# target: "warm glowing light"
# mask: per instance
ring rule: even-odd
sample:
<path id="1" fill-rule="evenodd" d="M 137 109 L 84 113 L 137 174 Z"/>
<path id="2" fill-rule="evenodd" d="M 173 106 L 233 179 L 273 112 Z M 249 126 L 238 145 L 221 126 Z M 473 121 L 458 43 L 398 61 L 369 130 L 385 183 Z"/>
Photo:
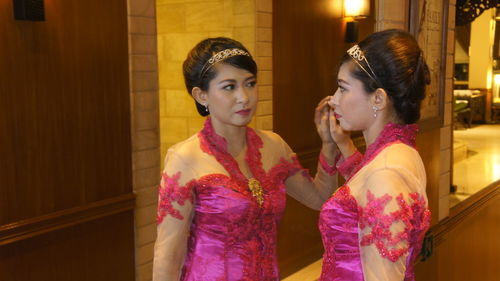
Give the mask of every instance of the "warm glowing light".
<path id="1" fill-rule="evenodd" d="M 499 179 L 500 179 L 500 157 L 497 156 L 499 155 L 494 155 L 492 158 L 492 180 L 495 181 Z"/>
<path id="2" fill-rule="evenodd" d="M 500 74 L 496 74 L 495 76 L 494 74 L 494 81 L 496 85 L 500 85 Z"/>
<path id="3" fill-rule="evenodd" d="M 368 17 L 369 15 L 369 1 L 367 0 L 344 0 L 344 16 L 347 17 L 359 18 Z"/>

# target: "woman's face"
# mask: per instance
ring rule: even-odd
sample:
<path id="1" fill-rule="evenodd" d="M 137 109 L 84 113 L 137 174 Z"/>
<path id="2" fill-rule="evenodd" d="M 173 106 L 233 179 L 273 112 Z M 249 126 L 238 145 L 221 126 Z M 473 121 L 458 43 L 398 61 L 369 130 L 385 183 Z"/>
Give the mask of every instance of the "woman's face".
<path id="1" fill-rule="evenodd" d="M 334 107 L 335 116 L 342 128 L 349 131 L 362 131 L 369 127 L 374 121 L 374 111 L 370 102 L 370 96 L 364 89 L 362 82 L 352 76 L 351 71 L 353 67 L 353 62 L 348 62 L 341 65 L 338 75 L 338 88 L 330 102 L 330 106 Z"/>
<path id="2" fill-rule="evenodd" d="M 256 84 L 257 80 L 255 76 L 246 70 L 238 68 L 225 64 L 219 64 L 215 66 L 217 74 L 209 83 L 207 99 L 210 113 L 213 122 L 217 122 L 222 125 L 245 126 L 249 124 L 255 112 L 258 99 L 257 88 Z"/>

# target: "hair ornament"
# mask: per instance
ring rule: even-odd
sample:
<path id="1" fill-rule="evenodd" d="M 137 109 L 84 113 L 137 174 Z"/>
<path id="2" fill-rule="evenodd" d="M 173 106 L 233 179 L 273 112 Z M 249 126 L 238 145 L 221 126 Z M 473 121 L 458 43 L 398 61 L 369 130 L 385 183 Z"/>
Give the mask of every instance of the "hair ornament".
<path id="1" fill-rule="evenodd" d="M 238 56 L 246 56 L 251 57 L 251 55 L 246 51 L 242 49 L 238 48 L 232 48 L 228 49 L 225 49 L 213 55 L 205 64 L 202 69 L 200 76 L 201 79 L 207 71 L 214 65 L 219 62 L 223 61 L 231 57 Z"/>
<path id="2" fill-rule="evenodd" d="M 381 89 L 383 87 L 376 77 L 375 73 L 374 72 L 360 47 L 357 44 L 346 51 L 349 55 L 354 61 Z M 367 65 L 370 72 L 360 63 L 364 62 Z"/>

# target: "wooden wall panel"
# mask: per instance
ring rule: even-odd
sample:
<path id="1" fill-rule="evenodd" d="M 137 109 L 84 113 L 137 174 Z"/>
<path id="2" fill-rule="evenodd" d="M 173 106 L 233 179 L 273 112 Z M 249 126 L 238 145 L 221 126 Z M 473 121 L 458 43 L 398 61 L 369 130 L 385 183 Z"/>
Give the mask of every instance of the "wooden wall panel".
<path id="1" fill-rule="evenodd" d="M 46 21 L 42 22 L 14 21 L 11 0 L 0 0 L 0 62 L 0 156 L 0 225 L 89 203 L 132 192 L 131 167 L 130 106 L 129 99 L 128 66 L 127 4 L 125 0 L 102 1 L 98 0 L 80 1 L 55 0 L 45 1 Z"/>
<path id="2" fill-rule="evenodd" d="M 325 0 L 273 0 L 273 126 L 275 131 L 283 137 L 298 155 L 302 164 L 314 172 L 321 143 L 314 126 L 313 117 L 315 107 L 323 97 L 333 94 L 336 87 L 336 76 L 339 62 L 342 55 L 352 45 L 344 43 L 344 32 L 345 20 L 335 15 L 340 6 L 332 6 L 335 1 Z M 285 213 L 280 227 L 278 251 L 282 278 L 321 257 L 323 250 L 317 225 L 318 219 L 318 212 L 310 210 L 289 197 Z M 374 18 L 372 16 L 360 22 L 359 38 L 363 38 L 374 30 Z M 374 15 L 375 5 L 373 0 L 371 12 Z"/>
<path id="3" fill-rule="evenodd" d="M 492 281 L 497 280 L 500 275 L 500 223 L 500 182 L 478 195 L 463 202 L 466 207 L 457 206 L 452 211 L 450 216 L 433 227 L 435 249 L 430 259 L 424 262 L 418 262 L 415 268 L 417 280 L 436 281 L 442 280 L 453 281 L 462 281 L 477 280 Z M 454 212 L 456 208 L 459 208 L 458 212 Z"/>
<path id="4" fill-rule="evenodd" d="M 129 211 L 102 219 L 82 224 L 8 245 L 0 248 L 0 280 L 11 281 L 36 281 L 40 280 L 63 281 L 107 281 L 111 280 L 122 281 L 135 281 L 134 270 L 134 246 L 133 235 L 130 235 L 130 231 L 133 227 L 133 212 Z"/>
<path id="5" fill-rule="evenodd" d="M 45 0 L 45 22 L 14 21 L 12 0 L 0 0 L 0 276 L 0 280 L 26 281 L 37 280 L 134 280 L 134 242 L 132 177 L 128 51 L 127 0 Z"/>

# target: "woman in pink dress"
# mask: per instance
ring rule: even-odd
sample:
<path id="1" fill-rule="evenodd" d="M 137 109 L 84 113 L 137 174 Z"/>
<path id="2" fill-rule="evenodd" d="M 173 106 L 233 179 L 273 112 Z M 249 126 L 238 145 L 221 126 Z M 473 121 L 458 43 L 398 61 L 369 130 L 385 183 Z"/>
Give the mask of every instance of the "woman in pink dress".
<path id="1" fill-rule="evenodd" d="M 176 280 L 246 280 L 250 281 L 279 280 L 276 252 L 277 228 L 285 206 L 286 193 L 290 195 L 309 207 L 318 209 L 332 193 L 337 184 L 336 175 L 331 174 L 319 167 L 314 181 L 300 165 L 294 153 L 278 135 L 268 131 L 255 130 L 248 127 L 257 105 L 257 66 L 247 49 L 239 42 L 226 38 L 212 38 L 201 41 L 189 54 L 182 67 L 188 92 L 194 99 L 198 112 L 203 116 L 209 115 L 202 130 L 198 133 L 170 148 L 167 154 L 159 192 L 157 239 L 155 246 L 153 273 L 153 281 Z M 329 137 L 328 119 L 317 114 L 315 120 L 320 134 L 327 141 L 322 148 L 322 161 L 333 163 L 337 149 Z"/>
<path id="2" fill-rule="evenodd" d="M 332 140 L 338 144 L 342 157 L 329 167 L 333 174 L 337 169 L 347 180 L 328 200 L 321 208 L 319 225 L 325 249 L 321 280 L 350 281 L 376 281 L 414 280 L 413 264 L 421 248 L 421 243 L 430 222 L 430 216 L 426 194 L 426 177 L 424 166 L 415 146 L 417 127 L 416 123 L 420 117 L 420 105 L 425 95 L 425 88 L 429 82 L 429 71 L 417 42 L 408 32 L 397 30 L 388 30 L 372 34 L 358 44 L 349 49 L 342 60 L 338 76 L 338 88 L 333 97 L 325 99 L 320 105 L 323 114 L 329 114 Z M 367 147 L 364 155 L 357 151 L 345 131 L 362 131 Z"/>

